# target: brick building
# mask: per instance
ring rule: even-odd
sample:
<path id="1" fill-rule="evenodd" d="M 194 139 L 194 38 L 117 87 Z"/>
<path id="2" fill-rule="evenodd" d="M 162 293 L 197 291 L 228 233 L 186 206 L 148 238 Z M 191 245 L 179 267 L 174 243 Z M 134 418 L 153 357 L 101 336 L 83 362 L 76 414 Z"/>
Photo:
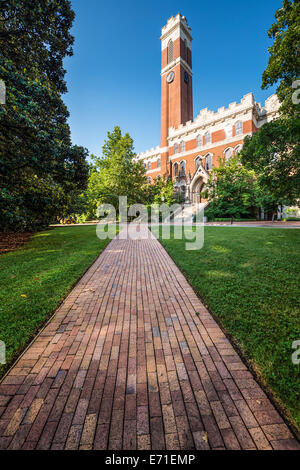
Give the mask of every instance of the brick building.
<path id="1" fill-rule="evenodd" d="M 201 191 L 207 180 L 212 167 L 219 165 L 220 159 L 229 159 L 232 155 L 241 150 L 245 137 L 259 130 L 264 123 L 275 118 L 278 112 L 279 106 L 277 96 L 273 95 L 267 99 L 264 106 L 256 102 L 252 93 L 245 95 L 239 103 L 233 102 L 227 107 L 220 107 L 216 113 L 205 108 L 194 118 L 193 113 L 193 106 L 191 30 L 184 16 L 178 13 L 176 17 L 171 17 L 162 29 L 161 42 L 162 57 L 161 74 L 161 140 L 160 145 L 137 155 L 137 159 L 142 159 L 146 168 L 148 181 L 151 182 L 164 175 L 173 179 L 176 189 L 184 194 L 186 202 L 201 202 Z"/>

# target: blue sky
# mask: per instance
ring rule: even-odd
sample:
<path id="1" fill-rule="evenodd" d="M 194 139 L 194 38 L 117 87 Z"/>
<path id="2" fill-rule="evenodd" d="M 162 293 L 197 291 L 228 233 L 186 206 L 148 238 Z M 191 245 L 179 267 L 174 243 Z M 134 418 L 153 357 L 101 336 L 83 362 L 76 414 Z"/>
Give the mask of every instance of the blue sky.
<path id="1" fill-rule="evenodd" d="M 263 102 L 275 89 L 261 90 L 261 76 L 267 64 L 268 58 L 267 49 L 271 44 L 266 32 L 274 21 L 275 10 L 281 6 L 282 0 L 253 0 L 249 2 L 237 0 L 196 1 L 192 0 L 179 1 L 175 0 L 116 0 L 112 1 L 92 0 L 71 0 L 76 16 L 73 31 L 75 37 L 74 56 L 65 60 L 68 93 L 63 97 L 70 111 L 70 123 L 73 143 L 87 147 L 91 153 L 100 155 L 107 131 L 118 125 L 133 137 L 137 153 L 160 144 L 160 33 L 168 18 L 179 13 L 185 15 L 192 29 L 194 117 L 205 107 L 214 110 L 239 100 L 251 90 L 258 102 Z"/>

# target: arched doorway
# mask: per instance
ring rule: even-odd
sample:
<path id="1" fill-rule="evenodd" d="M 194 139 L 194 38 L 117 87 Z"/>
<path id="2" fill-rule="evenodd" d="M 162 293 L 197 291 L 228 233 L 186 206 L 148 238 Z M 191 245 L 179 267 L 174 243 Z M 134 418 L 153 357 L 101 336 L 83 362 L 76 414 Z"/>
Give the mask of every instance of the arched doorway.
<path id="1" fill-rule="evenodd" d="M 203 189 L 205 182 L 204 182 L 202 177 L 200 176 L 194 183 L 192 187 L 191 196 L 192 201 L 194 204 L 198 204 L 202 202 L 203 202 L 203 197 L 202 199 L 201 193 Z"/>

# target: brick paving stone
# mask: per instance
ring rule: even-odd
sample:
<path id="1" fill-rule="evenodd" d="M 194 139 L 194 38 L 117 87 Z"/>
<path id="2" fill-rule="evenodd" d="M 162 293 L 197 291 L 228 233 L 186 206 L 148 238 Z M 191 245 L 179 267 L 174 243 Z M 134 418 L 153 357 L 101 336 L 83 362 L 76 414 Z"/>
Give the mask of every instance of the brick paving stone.
<path id="1" fill-rule="evenodd" d="M 240 416 L 235 416 L 230 418 L 230 421 L 234 431 L 243 450 L 246 450 L 255 449 L 256 447 L 247 429 Z"/>
<path id="2" fill-rule="evenodd" d="M 96 450 L 104 450 L 108 449 L 108 440 L 109 428 L 109 424 L 104 424 L 97 426 L 97 427 L 93 445 L 93 449 Z"/>
<path id="3" fill-rule="evenodd" d="M 233 450 L 240 450 L 241 448 L 235 434 L 234 433 L 231 429 L 222 429 L 221 432 L 226 448 L 226 449 Z"/>
<path id="4" fill-rule="evenodd" d="M 272 448 L 269 442 L 263 432 L 260 428 L 253 428 L 249 429 L 250 434 L 256 445 L 259 450 L 272 450 Z"/>
<path id="5" fill-rule="evenodd" d="M 48 421 L 45 426 L 38 443 L 36 447 L 37 450 L 46 450 L 50 449 L 53 439 L 58 423 L 59 422 L 52 421 Z"/>
<path id="6" fill-rule="evenodd" d="M 217 324 L 162 246 L 149 232 L 149 238 L 130 240 L 119 235 L 112 241 L 78 283 L 43 330 L 0 383 L 0 449 L 45 450 L 49 449 L 112 450 L 203 450 L 216 449 L 300 450 L 300 445 Z"/>
<path id="7" fill-rule="evenodd" d="M 171 433 L 165 435 L 166 445 L 166 450 L 180 450 L 180 445 L 177 433 Z"/>
<path id="8" fill-rule="evenodd" d="M 209 447 L 207 433 L 204 431 L 198 431 L 193 433 L 193 437 L 195 444 L 195 448 L 198 450 L 210 450 L 210 445 Z"/>
<path id="9" fill-rule="evenodd" d="M 275 424 L 271 425 L 266 425 L 262 426 L 262 428 L 268 439 L 272 441 L 273 440 L 281 440 L 293 438 L 292 437 L 291 433 L 288 429 L 285 425 L 286 424 Z"/>
<path id="10" fill-rule="evenodd" d="M 283 440 L 271 441 L 272 446 L 274 450 L 300 450 L 300 446 L 299 442 L 294 439 L 285 439 Z"/>
<path id="11" fill-rule="evenodd" d="M 151 450 L 151 446 L 150 435 L 142 435 L 137 437 L 137 450 Z"/>
<path id="12" fill-rule="evenodd" d="M 150 419 L 151 441 L 151 448 L 154 450 L 164 450 L 165 448 L 165 436 L 164 432 L 163 421 L 161 417 L 154 417 Z"/>
<path id="13" fill-rule="evenodd" d="M 127 450 L 135 450 L 137 447 L 137 425 L 136 420 L 132 419 L 128 420 L 125 420 L 124 423 L 123 445 L 122 449 Z"/>

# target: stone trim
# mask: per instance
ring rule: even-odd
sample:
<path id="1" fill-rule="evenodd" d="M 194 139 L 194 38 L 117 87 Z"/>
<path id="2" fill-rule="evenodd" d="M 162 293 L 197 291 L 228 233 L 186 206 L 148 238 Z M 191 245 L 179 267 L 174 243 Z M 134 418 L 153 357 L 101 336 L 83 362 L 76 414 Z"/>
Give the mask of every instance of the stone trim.
<path id="1" fill-rule="evenodd" d="M 191 68 L 185 60 L 180 56 L 165 66 L 161 71 L 161 76 L 164 76 L 167 72 L 173 68 L 178 65 L 182 65 L 191 76 L 193 75 L 192 69 Z"/>

